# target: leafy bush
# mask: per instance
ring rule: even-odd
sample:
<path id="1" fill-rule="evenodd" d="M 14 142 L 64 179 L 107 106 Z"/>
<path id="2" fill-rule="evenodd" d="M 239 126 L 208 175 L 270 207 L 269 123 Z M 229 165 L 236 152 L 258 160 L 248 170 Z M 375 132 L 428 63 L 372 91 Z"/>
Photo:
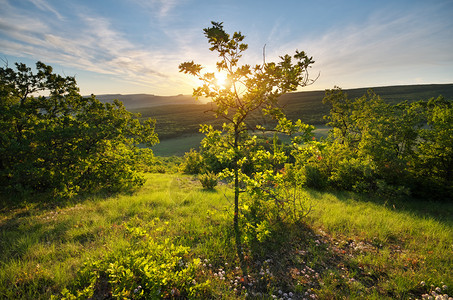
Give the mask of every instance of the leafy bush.
<path id="1" fill-rule="evenodd" d="M 409 196 L 410 194 L 410 190 L 408 187 L 404 186 L 399 186 L 391 185 L 387 183 L 383 180 L 377 180 L 377 189 L 376 193 L 383 198 L 387 200 L 398 198 L 405 196 Z"/>
<path id="2" fill-rule="evenodd" d="M 369 192 L 375 189 L 376 180 L 375 176 L 374 167 L 372 162 L 359 159 L 355 158 L 344 158 L 340 160 L 339 159 L 338 164 L 334 170 L 333 170 L 329 179 L 332 184 L 337 187 L 341 189 L 348 190 L 352 190 L 358 192 Z"/>
<path id="3" fill-rule="evenodd" d="M 218 183 L 218 179 L 216 175 L 212 172 L 206 172 L 208 173 L 200 174 L 198 177 L 199 180 L 203 187 L 203 188 L 211 190 L 215 188 L 215 185 L 216 187 Z"/>
<path id="4" fill-rule="evenodd" d="M 199 152 L 193 149 L 189 150 L 191 151 L 185 153 L 183 163 L 181 163 L 180 168 L 181 172 L 185 174 L 199 174 L 203 169 L 204 164 L 203 163 L 203 159 Z"/>
<path id="5" fill-rule="evenodd" d="M 453 102 L 442 97 L 412 103 L 402 102 L 396 105 L 388 104 L 370 90 L 362 97 L 352 100 L 340 89 L 327 91 L 323 101 L 332 107 L 330 115 L 325 117 L 333 128 L 325 157 L 329 158 L 329 179 L 334 186 L 341 189 L 353 190 L 359 192 L 376 191 L 381 194 L 393 195 L 410 193 L 425 198 L 448 199 L 453 189 L 453 141 L 451 137 L 453 132 Z"/>
<path id="6" fill-rule="evenodd" d="M 65 299 L 88 298 L 101 298 L 112 297 L 120 299 L 148 299 L 171 298 L 189 298 L 196 299 L 209 297 L 209 280 L 198 283 L 196 277 L 201 268 L 200 259 L 191 259 L 189 255 L 189 248 L 172 244 L 168 239 L 160 243 L 155 241 L 140 227 L 127 228 L 132 237 L 129 247 L 125 249 L 109 253 L 102 259 L 87 263 L 78 273 L 78 286 L 62 291 Z"/>
<path id="7" fill-rule="evenodd" d="M 157 136 L 154 132 L 154 121 L 150 119 L 140 124 L 138 119 L 139 115 L 128 112 L 118 100 L 113 103 L 102 103 L 93 96 L 84 98 L 80 94 L 74 77 L 63 77 L 54 73 L 51 67 L 38 61 L 36 68 L 38 72 L 34 74 L 30 68 L 23 64 L 16 64 L 16 70 L 8 67 L 0 68 L 0 129 L 2 133 L 0 141 L 0 189 L 17 192 L 51 192 L 58 197 L 70 197 L 83 191 L 94 192 L 101 190 L 117 191 L 141 185 L 144 181 L 139 172 L 141 159 L 136 147 L 140 143 L 152 145 L 158 142 Z M 32 93 L 49 94 L 36 97 Z M 146 156 L 153 155 L 149 150 Z"/>
<path id="8" fill-rule="evenodd" d="M 310 164 L 306 164 L 303 169 L 304 179 L 304 183 L 306 187 L 312 188 L 316 189 L 321 190 L 325 189 L 328 185 L 328 177 L 318 165 Z"/>

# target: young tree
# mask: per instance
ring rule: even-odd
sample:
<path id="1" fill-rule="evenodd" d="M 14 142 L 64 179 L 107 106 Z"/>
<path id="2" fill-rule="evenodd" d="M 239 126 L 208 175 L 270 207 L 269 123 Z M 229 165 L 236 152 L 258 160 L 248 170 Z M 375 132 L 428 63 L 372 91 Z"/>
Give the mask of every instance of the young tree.
<path id="1" fill-rule="evenodd" d="M 222 161 L 228 162 L 231 168 L 224 171 L 224 175 L 229 176 L 234 183 L 234 219 L 233 223 L 237 250 L 237 254 L 240 260 L 243 274 L 247 275 L 241 243 L 241 232 L 239 226 L 239 198 L 242 186 L 253 177 L 253 173 L 248 172 L 244 169 L 246 165 L 250 166 L 251 160 L 255 159 L 255 165 L 259 165 L 258 159 L 250 153 L 256 140 L 256 136 L 249 135 L 252 129 L 250 123 L 255 113 L 261 112 L 273 119 L 276 124 L 275 128 L 267 128 L 261 125 L 257 127 L 261 130 L 272 130 L 292 134 L 298 131 L 303 133 L 299 140 L 307 136 L 313 128 L 299 121 L 294 123 L 287 119 L 278 105 L 278 97 L 314 82 L 308 77 L 308 70 L 314 61 L 303 52 L 296 51 L 294 56 L 287 55 L 281 56 L 279 62 L 264 62 L 260 65 L 251 66 L 247 64 L 239 65 L 239 61 L 243 53 L 249 46 L 243 42 L 245 36 L 238 32 L 231 35 L 225 31 L 222 23 L 212 22 L 212 27 L 205 28 L 204 33 L 210 45 L 209 50 L 216 52 L 220 59 L 216 65 L 218 73 L 210 72 L 202 73 L 203 67 L 193 61 L 181 63 L 179 67 L 181 72 L 195 76 L 202 82 L 201 86 L 194 89 L 193 95 L 198 98 L 204 96 L 212 99 L 214 106 L 213 111 L 217 117 L 225 120 L 222 130 L 216 130 L 211 126 L 203 125 L 201 130 L 207 134 L 203 143 L 211 148 L 215 147 L 217 157 Z M 274 153 L 272 158 L 275 163 L 283 163 L 284 157 L 280 154 Z M 219 73 L 227 74 L 224 84 L 217 79 Z M 267 177 L 265 173 L 260 172 L 260 179 Z M 275 170 L 266 170 L 268 175 Z M 261 157 L 270 157 L 262 153 Z"/>
<path id="2" fill-rule="evenodd" d="M 70 196 L 82 191 L 93 191 L 101 189 L 118 190 L 142 184 L 144 179 L 137 173 L 136 166 L 140 155 L 134 146 L 139 143 L 155 144 L 158 140 L 154 130 L 154 120 L 149 120 L 140 125 L 137 115 L 128 112 L 120 102 L 116 101 L 112 104 L 103 104 L 93 96 L 87 98 L 81 97 L 74 77 L 63 77 L 54 73 L 51 67 L 39 62 L 36 65 L 36 74 L 24 64 L 16 63 L 16 70 L 6 66 L 0 69 L 0 129 L 2 133 L 0 140 L 0 188 L 21 191 L 52 191 L 59 196 Z"/>

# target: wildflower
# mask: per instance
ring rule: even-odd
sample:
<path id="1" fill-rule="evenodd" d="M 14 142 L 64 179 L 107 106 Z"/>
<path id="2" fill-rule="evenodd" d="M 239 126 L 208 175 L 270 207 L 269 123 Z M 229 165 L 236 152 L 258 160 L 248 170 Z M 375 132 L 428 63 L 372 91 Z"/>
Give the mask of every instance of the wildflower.
<path id="1" fill-rule="evenodd" d="M 438 287 L 436 287 L 435 290 L 437 293 L 441 293 L 441 289 Z"/>
<path id="2" fill-rule="evenodd" d="M 444 290 L 445 290 L 449 287 L 447 285 L 443 285 L 442 288 Z"/>

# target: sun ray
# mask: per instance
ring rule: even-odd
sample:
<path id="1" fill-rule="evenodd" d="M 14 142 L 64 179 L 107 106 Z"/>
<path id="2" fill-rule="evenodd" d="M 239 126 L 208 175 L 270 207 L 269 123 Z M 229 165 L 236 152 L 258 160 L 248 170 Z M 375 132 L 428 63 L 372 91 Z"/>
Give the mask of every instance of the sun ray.
<path id="1" fill-rule="evenodd" d="M 216 72 L 215 74 L 216 82 L 219 87 L 223 89 L 225 89 L 227 84 L 227 74 L 224 72 Z"/>

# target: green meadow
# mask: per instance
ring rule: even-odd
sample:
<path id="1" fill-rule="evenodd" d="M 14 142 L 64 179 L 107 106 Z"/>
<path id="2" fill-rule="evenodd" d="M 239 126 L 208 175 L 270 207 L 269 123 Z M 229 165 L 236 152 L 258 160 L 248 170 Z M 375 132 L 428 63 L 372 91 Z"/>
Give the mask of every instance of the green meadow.
<path id="1" fill-rule="evenodd" d="M 303 221 L 274 227 L 265 243 L 257 249 L 248 249 L 246 255 L 251 267 L 248 282 L 242 281 L 234 248 L 234 235 L 231 228 L 233 210 L 231 187 L 222 183 L 213 190 L 204 190 L 194 176 L 175 174 L 148 174 L 146 184 L 135 192 L 119 195 L 105 195 L 44 204 L 37 199 L 2 208 L 0 216 L 0 299 L 16 299 L 87 298 L 83 292 L 91 284 L 84 266 L 94 262 L 100 266 L 113 257 L 118 261 L 139 255 L 135 247 L 145 239 L 166 253 L 179 249 L 178 261 L 184 260 L 194 268 L 189 280 L 197 283 L 193 298 L 240 299 L 342 299 L 421 299 L 424 294 L 453 294 L 453 219 L 453 205 L 449 203 L 426 203 L 418 201 L 387 201 L 345 192 L 319 192 L 305 189 L 304 198 L 311 211 Z M 108 284 L 102 288 L 98 284 L 92 286 L 92 299 L 106 299 L 112 297 L 112 289 Z M 130 293 L 114 294 L 118 298 L 139 298 L 138 277 L 124 269 L 124 273 L 136 287 Z M 170 287 L 160 291 L 162 298 L 178 298 L 176 290 Z M 98 273 L 98 281 L 103 279 Z"/>

